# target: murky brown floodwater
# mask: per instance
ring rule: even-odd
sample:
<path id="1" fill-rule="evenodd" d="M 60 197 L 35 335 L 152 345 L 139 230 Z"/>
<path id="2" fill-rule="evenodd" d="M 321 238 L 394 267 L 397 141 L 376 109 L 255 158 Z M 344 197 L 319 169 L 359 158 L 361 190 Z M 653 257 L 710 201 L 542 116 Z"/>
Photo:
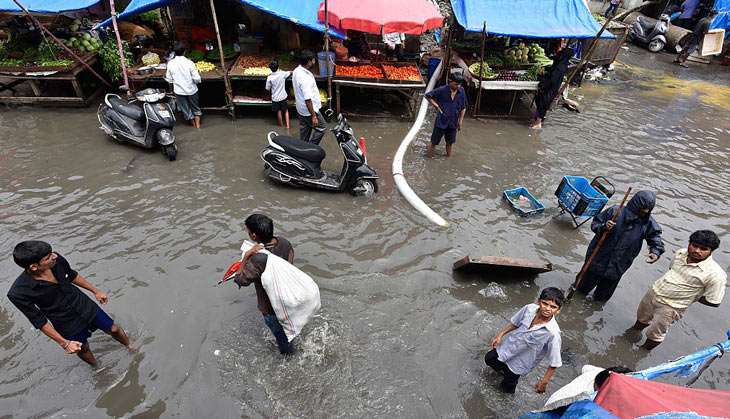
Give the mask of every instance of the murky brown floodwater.
<path id="1" fill-rule="evenodd" d="M 543 369 L 524 377 L 514 397 L 499 393 L 495 376 L 484 373 L 482 358 L 491 337 L 515 310 L 534 299 L 542 286 L 567 287 L 579 268 L 591 233 L 587 226 L 573 231 L 566 218 L 552 220 L 557 211 L 553 192 L 563 174 L 606 175 L 623 190 L 629 186 L 660 191 L 655 216 L 664 228 L 668 253 L 684 245 L 692 230 L 712 227 L 725 241 L 715 257 L 725 269 L 730 263 L 730 168 L 730 116 L 722 95 L 728 88 L 728 72 L 712 75 L 666 66 L 655 56 L 634 52 L 622 57 L 633 66 L 620 68 L 612 82 L 583 85 L 583 114 L 555 111 L 541 133 L 530 132 L 523 122 L 468 120 L 452 159 L 423 160 L 428 128 L 407 158 L 406 172 L 414 189 L 452 224 L 443 230 L 431 226 L 400 197 L 390 177 L 391 157 L 409 124 L 390 120 L 353 120 L 357 134 L 367 136 L 371 163 L 382 176 L 380 193 L 371 200 L 280 187 L 263 179 L 258 152 L 273 121 L 250 116 L 232 123 L 222 117 L 207 117 L 202 132 L 179 126 L 179 162 L 167 163 L 160 153 L 114 144 L 98 130 L 93 110 L 0 110 L 0 292 L 0 417 L 302 417 L 511 417 L 544 402 L 532 389 Z M 9 256 L 16 242 L 32 238 L 48 240 L 94 283 L 110 293 L 109 313 L 141 343 L 139 352 L 131 355 L 101 333 L 90 339 L 102 367 L 96 371 L 67 355 L 34 329 L 3 295 L 19 272 Z M 603 307 L 576 299 L 560 313 L 565 367 L 558 370 L 549 392 L 573 378 L 584 363 L 647 367 L 721 340 L 730 325 L 727 300 L 719 310 L 697 305 L 671 331 L 667 342 L 650 354 L 637 351 L 622 336 L 646 287 L 668 268 L 669 257 L 650 267 L 639 258 L 610 302 Z M 253 289 L 214 285 L 244 239 L 243 218 L 256 210 L 273 216 L 279 233 L 295 243 L 296 264 L 312 275 L 322 288 L 322 310 L 297 343 L 299 354 L 289 362 L 280 357 L 257 309 Z M 515 255 L 551 261 L 558 269 L 534 279 L 453 275 L 450 264 L 465 254 Z M 549 207 L 544 216 L 518 218 L 501 200 L 501 190 L 520 184 L 527 186 Z M 696 387 L 730 388 L 729 359 L 717 361 Z M 692 78 L 703 78 L 704 87 L 688 86 Z M 327 150 L 335 157 L 334 141 L 327 139 Z"/>

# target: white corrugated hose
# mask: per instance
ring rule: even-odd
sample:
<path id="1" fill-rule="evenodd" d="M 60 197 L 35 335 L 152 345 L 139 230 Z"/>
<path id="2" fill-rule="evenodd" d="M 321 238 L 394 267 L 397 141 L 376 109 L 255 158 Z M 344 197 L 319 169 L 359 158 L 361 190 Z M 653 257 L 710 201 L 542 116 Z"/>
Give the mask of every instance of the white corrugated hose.
<path id="1" fill-rule="evenodd" d="M 392 170 L 394 180 L 399 191 L 408 202 L 418 211 L 432 222 L 442 227 L 448 226 L 448 222 L 435 212 L 425 203 L 417 195 L 408 184 L 403 174 L 403 157 L 409 146 L 422 126 L 428 109 L 428 100 L 424 97 L 422 101 L 415 121 L 411 128 L 402 141 L 393 159 Z M 442 70 L 443 59 L 434 72 L 426 88 L 426 92 L 431 91 L 439 78 Z"/>

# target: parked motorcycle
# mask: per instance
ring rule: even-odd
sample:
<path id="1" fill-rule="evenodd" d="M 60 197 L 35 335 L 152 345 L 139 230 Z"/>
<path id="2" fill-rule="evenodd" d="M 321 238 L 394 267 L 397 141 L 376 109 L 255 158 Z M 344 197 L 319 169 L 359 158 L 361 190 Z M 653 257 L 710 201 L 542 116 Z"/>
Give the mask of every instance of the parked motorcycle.
<path id="1" fill-rule="evenodd" d="M 97 114 L 101 129 L 117 141 L 130 143 L 147 148 L 152 148 L 159 144 L 163 153 L 171 162 L 177 158 L 177 149 L 173 132 L 172 132 L 175 122 L 173 97 L 166 94 L 163 90 L 149 88 L 138 92 L 135 96 L 136 100 L 128 101 L 115 94 L 107 94 L 103 103 L 99 106 Z"/>
<path id="2" fill-rule="evenodd" d="M 362 195 L 369 196 L 378 191 L 377 174 L 367 163 L 364 139 L 359 143 L 355 139 L 353 131 L 345 118 L 340 113 L 336 124 L 332 130 L 344 157 L 343 166 L 339 174 L 321 171 L 321 163 L 326 156 L 325 150 L 318 145 L 302 141 L 296 138 L 279 135 L 275 132 L 270 132 L 267 137 L 269 145 L 261 151 L 260 156 L 264 162 L 264 170 L 266 175 L 277 182 L 332 191 L 348 191 L 356 196 Z"/>
<path id="3" fill-rule="evenodd" d="M 648 50 L 655 53 L 661 51 L 665 46 L 667 42 L 666 35 L 670 21 L 669 15 L 664 14 L 653 24 L 644 16 L 639 16 L 635 22 L 630 27 L 628 35 L 630 41 L 639 44 L 647 46 Z"/>

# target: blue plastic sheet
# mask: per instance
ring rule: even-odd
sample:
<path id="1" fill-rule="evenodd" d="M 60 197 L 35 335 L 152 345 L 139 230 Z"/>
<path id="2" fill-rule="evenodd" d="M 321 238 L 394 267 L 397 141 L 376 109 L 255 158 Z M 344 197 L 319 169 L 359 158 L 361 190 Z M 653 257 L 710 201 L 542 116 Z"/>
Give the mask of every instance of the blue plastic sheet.
<path id="1" fill-rule="evenodd" d="M 22 5 L 32 12 L 41 13 L 55 13 L 83 9 L 91 7 L 99 3 L 101 0 L 19 0 Z M 10 12 L 15 13 L 22 12 L 22 10 L 16 3 L 11 0 L 0 0 L 0 11 L 5 12 Z"/>
<path id="2" fill-rule="evenodd" d="M 730 37 L 730 0 L 715 0 L 715 8 L 718 12 L 718 14 L 710 25 L 710 29 L 725 29 L 725 36 L 726 38 Z"/>
<path id="3" fill-rule="evenodd" d="M 241 2 L 294 23 L 317 31 L 324 32 L 324 24 L 320 23 L 317 16 L 318 10 L 321 0 L 241 0 Z M 329 33 L 334 37 L 344 39 L 344 35 L 337 31 L 333 31 L 331 27 Z"/>
<path id="4" fill-rule="evenodd" d="M 691 374 L 697 373 L 703 364 L 710 359 L 717 356 L 721 356 L 726 352 L 730 352 L 730 329 L 727 333 L 728 340 L 716 344 L 691 354 L 679 358 L 673 361 L 669 362 L 637 372 L 631 374 L 631 376 L 642 379 L 650 380 L 654 380 L 659 377 L 668 374 L 675 374 L 675 376 L 687 377 Z"/>
<path id="5" fill-rule="evenodd" d="M 597 34 L 601 27 L 581 0 L 450 0 L 457 20 L 468 32 L 482 32 L 485 21 L 489 35 L 497 35 L 527 38 L 593 38 Z M 604 31 L 602 38 L 615 38 L 610 32 Z"/>
<path id="6" fill-rule="evenodd" d="M 123 11 L 117 15 L 117 20 L 123 20 L 130 17 L 174 3 L 177 0 L 132 0 Z M 107 26 L 112 24 L 112 19 L 110 18 L 95 26 L 98 28 Z"/>
<path id="7" fill-rule="evenodd" d="M 573 403 L 561 414 L 554 412 L 532 412 L 519 416 L 519 419 L 618 419 L 617 417 L 607 410 L 591 401 L 587 400 L 582 400 Z"/>

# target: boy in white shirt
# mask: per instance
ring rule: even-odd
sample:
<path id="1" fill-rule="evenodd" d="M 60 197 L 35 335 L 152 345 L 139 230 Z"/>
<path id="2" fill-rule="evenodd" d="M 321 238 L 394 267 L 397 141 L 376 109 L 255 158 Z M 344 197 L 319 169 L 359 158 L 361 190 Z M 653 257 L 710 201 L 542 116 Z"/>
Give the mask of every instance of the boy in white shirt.
<path id="1" fill-rule="evenodd" d="M 182 44 L 177 44 L 174 49 L 175 57 L 168 61 L 165 79 L 169 83 L 173 84 L 173 90 L 176 96 L 177 104 L 185 119 L 191 122 L 194 127 L 200 129 L 200 118 L 202 114 L 199 104 L 197 84 L 201 82 L 201 78 L 194 63 L 184 56 L 186 49 Z"/>
<path id="2" fill-rule="evenodd" d="M 277 113 L 277 117 L 279 126 L 283 126 L 283 119 L 285 122 L 287 130 L 290 129 L 287 97 L 288 98 L 285 86 L 286 79 L 291 75 L 291 72 L 279 70 L 279 66 L 278 61 L 274 60 L 269 65 L 272 74 L 267 77 L 265 86 L 266 90 L 271 92 L 272 110 Z"/>

